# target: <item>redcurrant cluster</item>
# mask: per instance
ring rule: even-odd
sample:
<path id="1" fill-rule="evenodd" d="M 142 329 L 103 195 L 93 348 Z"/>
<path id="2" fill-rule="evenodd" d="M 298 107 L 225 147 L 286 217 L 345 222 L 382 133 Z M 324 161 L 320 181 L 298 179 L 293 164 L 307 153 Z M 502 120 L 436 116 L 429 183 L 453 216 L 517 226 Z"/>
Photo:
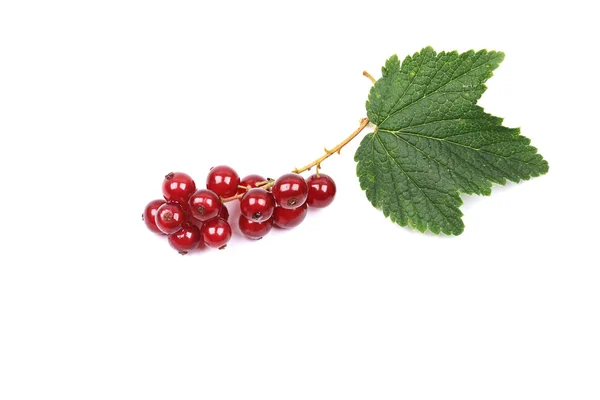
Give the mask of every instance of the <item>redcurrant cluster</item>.
<path id="1" fill-rule="evenodd" d="M 252 174 L 241 179 L 234 169 L 227 166 L 217 166 L 210 170 L 207 177 L 205 189 L 197 189 L 194 180 L 187 174 L 180 172 L 170 173 L 166 175 L 162 185 L 163 200 L 154 200 L 147 204 L 142 217 L 148 229 L 156 233 L 168 235 L 168 241 L 173 248 L 183 255 L 193 250 L 207 246 L 221 249 L 225 248 L 232 235 L 232 231 L 229 221 L 229 211 L 224 203 L 239 200 L 240 215 L 238 220 L 239 228 L 243 235 L 251 239 L 260 239 L 272 230 L 273 226 L 284 229 L 292 228 L 298 225 L 305 219 L 308 207 L 321 208 L 328 206 L 333 201 L 336 191 L 335 182 L 327 175 L 318 173 L 310 176 L 306 179 L 295 173 L 285 174 L 275 180 Z"/>

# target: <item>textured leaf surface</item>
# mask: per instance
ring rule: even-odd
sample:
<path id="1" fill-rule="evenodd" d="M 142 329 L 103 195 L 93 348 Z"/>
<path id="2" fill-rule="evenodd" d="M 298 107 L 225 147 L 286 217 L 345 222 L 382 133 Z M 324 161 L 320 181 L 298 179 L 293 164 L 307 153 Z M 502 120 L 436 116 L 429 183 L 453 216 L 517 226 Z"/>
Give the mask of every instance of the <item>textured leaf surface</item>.
<path id="1" fill-rule="evenodd" d="M 468 52 L 460 54 L 456 52 L 436 54 L 432 48 L 425 48 L 420 52 L 408 57 L 401 63 L 396 55 L 389 58 L 382 70 L 382 76 L 371 89 L 367 103 L 367 116 L 377 129 L 364 137 L 355 155 L 360 184 L 371 203 L 393 221 L 403 226 L 409 225 L 421 231 L 458 235 L 465 229 L 462 219 L 460 192 L 471 194 L 489 195 L 493 184 L 505 184 L 507 180 L 517 182 L 546 173 L 549 165 L 517 128 L 502 127 L 502 119 L 487 114 L 476 103 L 486 89 L 485 82 L 503 59 L 503 53 L 490 51 Z"/>

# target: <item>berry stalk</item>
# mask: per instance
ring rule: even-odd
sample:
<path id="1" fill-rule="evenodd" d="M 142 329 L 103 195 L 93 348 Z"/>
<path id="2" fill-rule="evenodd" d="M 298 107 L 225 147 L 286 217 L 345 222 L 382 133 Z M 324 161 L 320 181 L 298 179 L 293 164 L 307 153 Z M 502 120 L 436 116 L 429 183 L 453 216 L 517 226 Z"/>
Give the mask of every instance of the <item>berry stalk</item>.
<path id="1" fill-rule="evenodd" d="M 317 170 L 317 175 L 320 168 L 320 163 L 332 155 L 336 153 L 340 153 L 341 149 L 346 145 L 366 128 L 369 123 L 369 119 L 365 117 L 360 120 L 360 124 L 358 128 L 349 136 L 329 151 L 326 147 L 325 150 L 325 154 L 317 159 L 301 168 L 296 168 L 291 172 L 298 174 L 311 169 L 311 168 L 316 166 Z"/>
<path id="2" fill-rule="evenodd" d="M 243 192 L 230 197 L 222 198 L 221 199 L 222 203 L 224 203 L 240 199 L 243 197 L 247 190 L 251 189 L 251 187 L 245 187 L 246 190 Z M 271 188 L 274 184 L 276 180 L 270 179 L 266 181 L 257 183 L 255 187 L 256 188 L 261 188 L 267 190 Z"/>
<path id="3" fill-rule="evenodd" d="M 356 130 L 348 137 L 336 146 L 333 149 L 329 150 L 325 147 L 325 154 L 314 161 L 299 169 L 295 168 L 292 172 L 298 174 L 311 169 L 312 167 L 316 166 L 316 174 L 318 178 L 319 176 L 320 163 L 335 153 L 340 154 L 341 149 L 359 134 L 370 122 L 368 118 L 362 118 L 360 121 L 360 127 Z M 363 76 L 369 78 L 374 85 L 376 80 L 369 72 L 363 70 Z"/>

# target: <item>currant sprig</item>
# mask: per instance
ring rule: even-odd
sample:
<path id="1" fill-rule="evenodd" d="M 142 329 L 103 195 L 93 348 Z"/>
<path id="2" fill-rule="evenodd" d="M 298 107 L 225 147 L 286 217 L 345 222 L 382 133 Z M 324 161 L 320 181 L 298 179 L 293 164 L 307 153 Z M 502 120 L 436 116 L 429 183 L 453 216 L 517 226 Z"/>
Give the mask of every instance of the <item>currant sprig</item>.
<path id="1" fill-rule="evenodd" d="M 239 206 L 240 216 L 237 222 L 243 235 L 251 239 L 260 239 L 270 232 L 273 226 L 285 229 L 294 227 L 303 222 L 309 209 L 329 206 L 335 197 L 336 187 L 332 177 L 320 173 L 321 163 L 341 150 L 369 126 L 374 130 L 365 135 L 354 156 L 360 185 L 372 205 L 397 224 L 437 234 L 460 235 L 463 231 L 460 193 L 489 195 L 494 184 L 504 184 L 508 181 L 517 182 L 545 174 L 549 165 L 518 129 L 502 126 L 502 119 L 487 113 L 477 102 L 486 89 L 485 84 L 504 57 L 504 53 L 492 51 L 444 52 L 438 53 L 428 47 L 402 61 L 395 55 L 389 58 L 382 69 L 382 76 L 377 80 L 367 72 L 362 73 L 373 83 L 366 104 L 366 117 L 360 119 L 358 128 L 342 141 L 308 164 L 276 179 L 254 174 L 241 179 L 234 169 L 225 165 L 216 166 L 209 171 L 205 188 L 197 188 L 190 176 L 180 172 L 168 173 L 162 186 L 164 200 L 154 200 L 145 207 L 143 218 L 149 231 L 169 235 L 170 245 L 183 254 L 201 247 L 225 248 L 232 235 L 226 204 L 237 200 L 232 206 Z M 300 174 L 313 168 L 316 172 L 304 180 Z"/>

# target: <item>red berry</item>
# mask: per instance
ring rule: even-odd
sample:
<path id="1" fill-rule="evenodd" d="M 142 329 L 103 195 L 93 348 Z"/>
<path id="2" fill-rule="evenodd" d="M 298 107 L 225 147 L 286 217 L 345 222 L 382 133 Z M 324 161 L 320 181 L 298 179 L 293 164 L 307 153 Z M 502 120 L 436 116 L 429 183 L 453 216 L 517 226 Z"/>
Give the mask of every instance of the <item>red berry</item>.
<path id="1" fill-rule="evenodd" d="M 184 224 L 188 224 L 186 223 L 192 224 L 198 227 L 199 228 L 201 228 L 203 222 L 193 217 L 193 215 L 191 207 L 189 203 L 190 202 L 182 204 L 179 204 L 181 207 L 184 213 Z"/>
<path id="2" fill-rule="evenodd" d="M 196 189 L 195 183 L 189 175 L 181 172 L 171 172 L 165 176 L 162 186 L 162 190 L 165 200 L 183 203 L 187 202 Z"/>
<path id="3" fill-rule="evenodd" d="M 187 203 L 177 203 L 181 208 L 183 210 L 184 216 L 184 223 L 192 221 L 194 219 L 193 216 L 189 202 L 185 202 Z"/>
<path id="4" fill-rule="evenodd" d="M 261 238 L 271 231 L 273 224 L 273 218 L 270 218 L 262 222 L 255 222 L 246 218 L 242 215 L 240 215 L 239 220 L 239 227 L 242 234 L 248 238 L 257 240 Z"/>
<path id="5" fill-rule="evenodd" d="M 251 174 L 241 179 L 239 186 L 254 188 L 255 188 L 257 183 L 261 182 L 265 182 L 266 180 L 265 178 L 259 175 L 255 174 Z M 241 194 L 246 193 L 247 189 L 239 187 L 236 193 L 237 194 Z"/>
<path id="6" fill-rule="evenodd" d="M 208 174 L 206 182 L 206 187 L 214 192 L 219 196 L 224 197 L 229 197 L 233 196 L 237 193 L 240 182 L 240 179 L 235 170 L 228 166 L 222 165 L 211 168 Z"/>
<path id="7" fill-rule="evenodd" d="M 232 235 L 231 228 L 228 222 L 219 218 L 215 218 L 205 222 L 200 230 L 200 234 L 203 242 L 210 247 L 218 248 L 221 249 L 225 247 Z"/>
<path id="8" fill-rule="evenodd" d="M 198 247 L 201 241 L 200 231 L 198 227 L 194 225 L 190 224 L 184 224 L 181 229 L 174 233 L 168 235 L 168 240 L 170 245 L 181 254 L 184 255 Z"/>
<path id="9" fill-rule="evenodd" d="M 206 189 L 199 189 L 190 197 L 189 203 L 193 217 L 201 221 L 205 221 L 217 217 L 223 205 L 218 195 L 213 191 Z"/>
<path id="10" fill-rule="evenodd" d="M 291 209 L 296 208 L 301 205 L 306 201 L 308 193 L 308 188 L 305 180 L 300 175 L 292 173 L 288 173 L 283 175 L 276 180 L 272 188 L 273 195 L 278 205 L 286 209 Z"/>
<path id="11" fill-rule="evenodd" d="M 272 194 L 266 190 L 261 188 L 255 188 L 248 191 L 242 198 L 240 204 L 240 211 L 243 216 L 256 222 L 262 222 L 267 220 L 272 216 L 275 205 L 275 201 Z"/>
<path id="12" fill-rule="evenodd" d="M 319 176 L 315 175 L 309 176 L 306 180 L 308 187 L 308 192 L 307 203 L 310 207 L 321 208 L 326 207 L 331 204 L 334 199 L 336 192 L 336 185 L 332 178 L 325 174 L 319 174 Z"/>
<path id="13" fill-rule="evenodd" d="M 203 226 L 203 222 L 198 220 L 194 218 L 191 218 L 190 221 L 186 222 L 187 223 L 191 224 L 195 226 L 199 229 Z"/>
<path id="14" fill-rule="evenodd" d="M 153 200 L 147 204 L 142 215 L 142 219 L 149 230 L 155 233 L 162 234 L 162 231 L 157 227 L 156 222 L 156 214 L 158 209 L 161 205 L 165 204 L 165 201 L 161 199 L 157 200 Z"/>
<path id="15" fill-rule="evenodd" d="M 222 204 L 221 210 L 219 211 L 218 218 L 225 219 L 223 220 L 228 221 L 229 217 L 229 211 L 225 204 Z"/>
<path id="16" fill-rule="evenodd" d="M 273 215 L 274 223 L 277 227 L 282 228 L 292 228 L 299 225 L 305 218 L 307 214 L 307 204 L 306 203 L 294 209 L 287 209 L 280 207 L 276 207 Z"/>
<path id="17" fill-rule="evenodd" d="M 178 204 L 174 203 L 165 203 L 158 208 L 155 217 L 155 221 L 157 226 L 159 230 L 166 234 L 176 233 L 182 226 L 185 221 L 185 217 L 184 213 L 182 209 Z"/>

